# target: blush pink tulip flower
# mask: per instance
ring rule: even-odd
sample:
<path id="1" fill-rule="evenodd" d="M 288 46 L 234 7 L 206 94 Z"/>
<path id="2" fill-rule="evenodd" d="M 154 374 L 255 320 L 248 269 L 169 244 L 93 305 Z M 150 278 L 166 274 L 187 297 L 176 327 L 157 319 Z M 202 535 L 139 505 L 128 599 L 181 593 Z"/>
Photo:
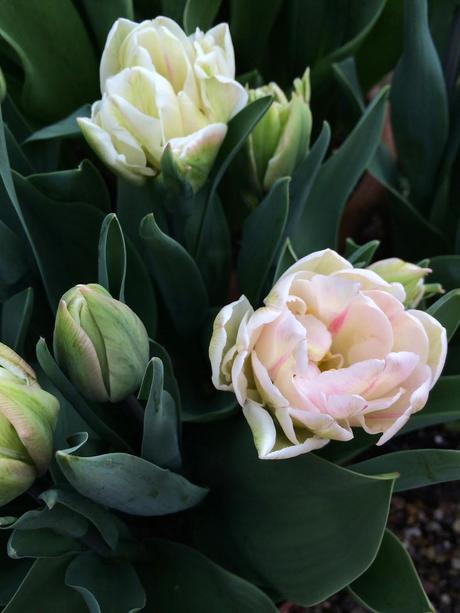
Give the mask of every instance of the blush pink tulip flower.
<path id="1" fill-rule="evenodd" d="M 305 256 L 288 269 L 276 283 L 264 301 L 264 306 L 254 311 L 245 296 L 223 308 L 216 318 L 209 350 L 213 383 L 217 389 L 234 392 L 252 431 L 260 459 L 281 459 L 295 456 L 323 447 L 331 440 L 346 441 L 353 439 L 353 428 L 363 428 L 368 434 L 381 434 L 377 444 L 382 445 L 401 429 L 412 415 L 424 407 L 431 389 L 440 376 L 446 357 L 447 344 L 446 331 L 438 321 L 424 311 L 404 308 L 405 292 L 401 283 L 386 281 L 372 270 L 355 268 L 345 259 L 330 249 Z"/>

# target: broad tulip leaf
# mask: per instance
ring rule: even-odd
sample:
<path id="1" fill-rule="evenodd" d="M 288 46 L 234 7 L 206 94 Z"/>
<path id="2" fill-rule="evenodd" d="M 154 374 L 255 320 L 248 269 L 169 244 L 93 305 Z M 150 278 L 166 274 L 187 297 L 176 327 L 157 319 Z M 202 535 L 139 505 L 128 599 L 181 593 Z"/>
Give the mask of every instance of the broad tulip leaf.
<path id="1" fill-rule="evenodd" d="M 249 427 L 241 417 L 223 423 L 204 426 L 193 432 L 194 450 L 197 474 L 202 482 L 210 486 L 210 493 L 199 515 L 197 533 L 202 550 L 250 581 L 262 586 L 279 599 L 288 599 L 304 606 L 315 604 L 341 589 L 362 574 L 372 561 L 379 548 L 385 525 L 395 476 L 365 477 L 332 464 L 311 453 L 284 461 L 258 461 Z"/>
<path id="2" fill-rule="evenodd" d="M 364 267 L 370 264 L 376 251 L 379 247 L 380 241 L 376 240 L 369 241 L 363 245 L 358 245 L 351 239 L 347 237 L 345 251 L 345 256 L 354 267 Z"/>
<path id="3" fill-rule="evenodd" d="M 460 288 L 449 292 L 440 298 L 433 304 L 430 307 L 427 312 L 434 317 L 446 328 L 448 340 L 451 340 L 457 330 L 460 323 Z"/>
<path id="4" fill-rule="evenodd" d="M 76 120 L 79 117 L 90 117 L 91 113 L 91 107 L 89 104 L 85 104 L 73 112 L 67 117 L 32 133 L 24 142 L 27 143 L 39 141 L 73 137 L 81 135 L 81 131 Z"/>
<path id="5" fill-rule="evenodd" d="M 187 0 L 184 11 L 183 21 L 185 31 L 189 34 L 193 34 L 198 27 L 205 32 L 211 28 L 219 10 L 222 0 Z"/>
<path id="6" fill-rule="evenodd" d="M 197 551 L 181 544 L 156 540 L 149 544 L 152 559 L 150 563 L 139 565 L 138 569 L 147 591 L 147 610 L 151 607 L 160 613 L 202 613 L 203 611 L 225 613 L 275 613 L 279 610 L 268 597 L 254 585 L 231 573 L 216 564 Z"/>
<path id="7" fill-rule="evenodd" d="M 65 583 L 80 593 L 91 613 L 134 613 L 143 609 L 146 603 L 145 592 L 133 567 L 127 560 L 117 559 L 103 559 L 93 552 L 87 552 L 79 555 L 70 562 L 65 575 Z"/>
<path id="8" fill-rule="evenodd" d="M 382 90 L 378 96 L 373 100 L 354 129 L 340 148 L 326 162 L 320 169 L 298 222 L 290 231 L 290 235 L 295 251 L 300 257 L 310 252 L 328 247 L 334 248 L 337 242 L 337 234 L 341 219 L 343 208 L 349 195 L 364 171 L 377 148 L 383 123 L 384 106 L 387 90 Z"/>
<path id="9" fill-rule="evenodd" d="M 22 90 L 21 105 L 26 112 L 40 121 L 56 120 L 67 115 L 77 107 L 97 97 L 97 69 L 96 58 L 89 38 L 82 21 L 71 0 L 15 0 L 14 4 L 7 2 L 0 3 L 0 34 L 18 55 L 25 73 L 25 82 Z"/>
<path id="10" fill-rule="evenodd" d="M 14 178 L 17 197 L 20 203 L 21 214 L 29 235 L 29 239 L 44 287 L 47 293 L 51 308 L 55 309 L 63 293 L 73 285 L 92 281 L 96 278 L 97 246 L 99 230 L 102 219 L 102 212 L 87 203 L 61 202 L 47 197 L 35 188 L 30 181 L 15 173 Z"/>
<path id="11" fill-rule="evenodd" d="M 111 444 L 116 449 L 120 449 L 124 451 L 131 451 L 130 447 L 112 428 L 106 425 L 112 422 L 111 415 L 113 412 L 112 406 L 107 409 L 104 405 L 89 404 L 77 391 L 60 369 L 50 352 L 45 341 L 42 337 L 38 342 L 36 348 L 37 359 L 41 367 L 48 378 L 56 387 L 90 428 L 102 438 Z"/>
<path id="12" fill-rule="evenodd" d="M 163 362 L 155 356 L 148 364 L 138 397 L 144 397 L 146 401 L 141 454 L 143 458 L 163 468 L 174 470 L 179 470 L 181 466 L 181 454 L 179 444 L 179 417 L 173 397 L 163 388 L 164 376 Z"/>
<path id="13" fill-rule="evenodd" d="M 340 62 L 334 63 L 332 67 L 338 82 L 341 86 L 351 103 L 354 111 L 359 116 L 364 112 L 365 106 L 356 69 L 356 65 L 354 57 L 350 57 Z"/>
<path id="14" fill-rule="evenodd" d="M 262 292 L 271 267 L 279 251 L 289 211 L 289 177 L 277 180 L 265 198 L 253 211 L 246 220 L 243 229 L 241 246 L 238 263 L 238 281 L 240 291 L 246 295 L 249 300 L 256 308 L 262 299 Z"/>
<path id="15" fill-rule="evenodd" d="M 88 528 L 88 523 L 85 518 L 73 511 L 63 506 L 50 508 L 46 507 L 40 509 L 28 511 L 18 518 L 9 518 L 13 521 L 6 522 L 4 517 L 0 522 L 0 528 L 5 529 L 24 530 L 31 531 L 41 529 L 46 529 L 53 530 L 59 534 L 75 538 L 80 538 L 85 534 Z"/>
<path id="16" fill-rule="evenodd" d="M 400 192 L 398 184 L 398 174 L 396 165 L 384 145 L 380 145 L 377 149 L 375 154 L 369 162 L 367 169 L 381 184 L 389 190 L 394 197 L 391 201 L 391 218 L 393 238 L 397 252 L 400 257 L 411 259 L 423 258 L 427 253 L 434 254 L 441 253 L 447 249 L 447 239 L 441 234 L 437 228 L 424 218 L 421 214 Z"/>
<path id="17" fill-rule="evenodd" d="M 154 217 L 151 213 L 143 219 L 140 226 L 140 236 L 144 243 L 148 267 L 157 284 L 176 327 L 179 333 L 184 336 L 191 336 L 199 327 L 207 310 L 207 296 L 206 289 L 199 271 L 193 259 L 182 246 L 173 239 L 161 231 L 156 222 Z"/>
<path id="18" fill-rule="evenodd" d="M 331 134 L 329 125 L 325 122 L 323 125 L 321 132 L 311 149 L 294 173 L 290 185 L 290 199 L 289 216 L 286 234 L 289 237 L 294 232 L 297 225 L 302 217 L 310 192 L 313 186 L 328 148 L 330 141 Z"/>
<path id="19" fill-rule="evenodd" d="M 37 557 L 41 558 L 50 557 L 59 557 L 63 555 L 80 551 L 82 547 L 78 541 L 70 537 L 54 532 L 53 530 L 44 528 L 45 529 L 27 530 L 14 530 L 10 537 L 7 548 L 8 554 L 11 558 L 17 559 L 27 557 Z"/>
<path id="20" fill-rule="evenodd" d="M 163 364 L 164 372 L 164 388 L 170 393 L 180 414 L 181 402 L 179 386 L 174 374 L 174 370 L 171 359 L 165 348 L 154 340 L 150 340 L 151 356 L 160 358 Z"/>
<path id="21" fill-rule="evenodd" d="M 13 560 L 5 555 L 3 555 L 0 564 L 0 605 L 5 606 L 11 599 L 21 584 L 29 570 L 33 562 L 29 559 Z"/>
<path id="22" fill-rule="evenodd" d="M 18 236 L 4 223 L 0 219 L 0 243 L 2 246 L 2 256 L 0 260 L 0 288 L 14 284 L 20 280 L 27 270 L 27 261 L 24 246 Z"/>
<path id="23" fill-rule="evenodd" d="M 359 78 L 363 91 L 367 92 L 375 85 L 379 83 L 394 67 L 398 60 L 402 50 L 403 34 L 403 21 L 404 3 L 399 0 L 386 0 L 384 8 L 370 34 L 356 52 L 356 61 Z"/>
<path id="24" fill-rule="evenodd" d="M 101 228 L 98 251 L 98 280 L 99 284 L 106 288 L 112 296 L 124 302 L 124 294 L 126 275 L 127 259 L 126 246 L 122 230 L 118 220 L 114 213 L 109 213 L 103 221 Z"/>
<path id="25" fill-rule="evenodd" d="M 98 531 L 107 544 L 111 549 L 115 549 L 117 545 L 119 536 L 117 524 L 114 519 L 113 515 L 98 505 L 74 492 L 60 489 L 52 489 L 42 493 L 40 497 L 46 504 L 48 508 L 52 510 L 58 505 L 58 508 L 63 507 L 71 510 L 88 520 Z"/>
<path id="26" fill-rule="evenodd" d="M 448 133 L 448 104 L 445 83 L 440 61 L 431 37 L 428 22 L 427 0 L 405 0 L 404 31 L 404 46 L 402 55 L 393 76 L 391 92 L 391 107 L 393 131 L 402 169 L 410 184 L 410 197 L 412 202 L 424 210 L 429 206 L 442 155 L 446 144 Z"/>
<path id="27" fill-rule="evenodd" d="M 293 249 L 291 242 L 289 238 L 287 238 L 281 250 L 276 267 L 273 279 L 273 283 L 275 283 L 287 269 L 295 263 L 298 259 Z"/>
<path id="28" fill-rule="evenodd" d="M 403 544 L 399 540 L 391 531 L 386 530 L 378 553 L 376 558 L 366 572 L 349 586 L 353 596 L 370 611 L 381 613 L 430 613 L 434 610 L 424 590 L 413 563 Z"/>
<path id="29" fill-rule="evenodd" d="M 271 30 L 275 26 L 277 17 L 283 5 L 282 0 L 252 0 L 248 3 L 244 0 L 230 0 L 230 28 L 234 45 L 238 60 L 237 65 L 244 70 L 251 70 L 262 62 L 267 51 Z"/>
<path id="30" fill-rule="evenodd" d="M 432 273 L 429 278 L 429 282 L 439 282 L 447 292 L 460 286 L 460 255 L 442 255 L 434 257 L 430 257 L 429 265 L 432 270 Z"/>
<path id="31" fill-rule="evenodd" d="M 345 15 L 334 20 L 330 19 L 331 11 L 336 9 L 336 5 L 329 1 L 325 17 L 327 21 L 331 21 L 332 25 L 325 25 L 328 30 L 334 29 L 346 37 L 342 44 L 327 54 L 321 48 L 319 58 L 313 67 L 312 76 L 312 85 L 320 88 L 324 81 L 329 76 L 332 65 L 352 55 L 369 34 L 378 20 L 387 0 L 372 0 L 364 3 L 358 2 L 344 3 Z M 330 36 L 326 43 L 337 40 L 337 36 Z M 297 31 L 299 26 L 295 25 Z M 316 27 L 313 23 L 311 27 Z"/>
<path id="32" fill-rule="evenodd" d="M 132 515 L 157 516 L 179 512 L 197 505 L 206 496 L 207 490 L 194 485 L 180 475 L 161 468 L 141 458 L 123 453 L 113 453 L 90 457 L 73 455 L 87 441 L 87 435 L 81 437 L 74 447 L 56 452 L 57 461 L 66 478 L 79 493 L 98 503 Z"/>
<path id="33" fill-rule="evenodd" d="M 365 451 L 375 445 L 379 437 L 378 435 L 370 435 L 361 429 L 355 429 L 353 439 L 349 441 L 345 444 L 341 441 L 331 441 L 327 446 L 314 453 L 325 459 L 336 464 L 345 465 Z"/>
<path id="34" fill-rule="evenodd" d="M 63 611 L 67 613 L 82 613 L 84 603 L 79 594 L 72 589 L 65 585 L 65 572 L 71 558 L 67 556 L 55 558 L 39 558 L 34 562 L 24 580 L 6 607 L 3 611 L 7 613 L 24 613 L 28 611 L 58 612 Z"/>
<path id="35" fill-rule="evenodd" d="M 460 479 L 460 451 L 437 449 L 418 449 L 385 454 L 353 465 L 349 468 L 356 472 L 369 475 L 377 475 L 382 473 L 391 472 L 400 473 L 395 485 L 394 491 L 397 492 Z"/>
<path id="36" fill-rule="evenodd" d="M 216 202 L 215 195 L 223 176 L 234 158 L 245 142 L 251 132 L 267 111 L 273 101 L 271 95 L 254 101 L 245 107 L 229 122 L 226 136 L 215 161 L 210 177 L 210 187 L 204 204 L 197 220 L 193 220 L 190 225 L 193 230 L 189 237 L 190 251 L 197 261 L 202 260 L 207 249 L 206 238 L 212 234 L 212 221 L 215 215 L 211 214 L 210 210 Z"/>
<path id="37" fill-rule="evenodd" d="M 82 0 L 83 9 L 87 16 L 92 29 L 97 41 L 100 51 L 104 48 L 109 30 L 118 18 L 134 19 L 133 0 L 112 0 L 109 2 L 94 2 L 94 0 Z"/>
<path id="38" fill-rule="evenodd" d="M 67 203 L 85 203 L 90 204 L 106 213 L 110 212 L 110 196 L 104 181 L 101 175 L 93 163 L 88 160 L 84 159 L 77 168 L 73 168 L 69 170 L 63 170 L 31 175 L 28 179 L 32 185 L 45 195 L 56 201 Z"/>
<path id="39" fill-rule="evenodd" d="M 2 324 L 1 328 L 2 334 L 2 341 L 16 351 L 17 353 L 22 354 L 25 341 L 28 331 L 31 318 L 34 301 L 34 296 L 33 289 L 29 287 L 22 291 L 12 296 L 3 304 L 2 311 Z"/>

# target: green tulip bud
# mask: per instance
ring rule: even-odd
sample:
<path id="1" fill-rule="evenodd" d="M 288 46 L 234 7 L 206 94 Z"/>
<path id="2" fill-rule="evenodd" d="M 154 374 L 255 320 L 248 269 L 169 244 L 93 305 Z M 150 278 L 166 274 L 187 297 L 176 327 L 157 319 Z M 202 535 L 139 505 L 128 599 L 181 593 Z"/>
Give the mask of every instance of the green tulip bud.
<path id="1" fill-rule="evenodd" d="M 404 303 L 407 308 L 416 308 L 423 298 L 427 298 L 438 293 L 444 293 L 441 284 L 425 284 L 424 280 L 425 276 L 431 273 L 431 269 L 407 262 L 398 258 L 388 258 L 374 263 L 367 268 L 375 272 L 386 281 L 391 283 L 395 282 L 399 283 L 403 286 L 406 293 L 406 297 Z"/>
<path id="2" fill-rule="evenodd" d="M 125 398 L 139 387 L 149 358 L 149 340 L 145 327 L 137 315 L 126 305 L 111 297 L 108 291 L 96 284 L 76 286 L 64 294 L 60 302 L 56 318 L 54 334 L 54 352 L 57 361 L 73 383 L 87 399 L 102 402 L 116 402 Z"/>
<path id="3" fill-rule="evenodd" d="M 294 81 L 292 94 L 290 100 L 275 82 L 249 91 L 249 98 L 250 102 L 268 95 L 274 96 L 273 103 L 265 115 L 256 126 L 248 140 L 248 148 L 254 186 L 259 190 L 268 190 L 278 178 L 292 175 L 299 164 L 304 158 L 308 150 L 310 139 L 312 119 L 309 103 L 310 98 L 309 72 L 308 68 L 302 77 Z"/>
<path id="4" fill-rule="evenodd" d="M 0 343 L 0 505 L 4 505 L 26 491 L 32 484 L 37 476 L 45 473 L 53 453 L 53 434 L 60 404 L 56 398 L 41 388 L 31 367 L 7 346 Z"/>

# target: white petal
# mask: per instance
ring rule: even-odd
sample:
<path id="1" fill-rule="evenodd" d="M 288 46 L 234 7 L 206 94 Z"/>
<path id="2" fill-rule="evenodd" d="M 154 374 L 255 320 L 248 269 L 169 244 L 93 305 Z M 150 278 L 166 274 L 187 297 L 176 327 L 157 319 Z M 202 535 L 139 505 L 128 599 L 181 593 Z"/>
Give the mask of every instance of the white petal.
<path id="1" fill-rule="evenodd" d="M 407 312 L 420 321 L 424 328 L 429 340 L 429 350 L 427 359 L 427 363 L 431 370 L 432 376 L 431 386 L 432 388 L 440 376 L 445 363 L 447 352 L 447 338 L 446 329 L 432 316 L 425 312 L 417 310 L 410 310 Z"/>
<path id="2" fill-rule="evenodd" d="M 224 376 L 221 369 L 223 360 L 228 351 L 235 345 L 239 326 L 244 315 L 248 313 L 250 314 L 254 311 L 246 297 L 242 295 L 239 300 L 225 306 L 219 313 L 215 319 L 213 327 L 213 332 L 209 347 L 209 357 L 212 369 L 212 382 L 217 389 L 226 390 L 231 390 L 232 387 L 229 376 Z"/>
<path id="3" fill-rule="evenodd" d="M 120 63 L 120 49 L 127 36 L 139 25 L 127 19 L 119 18 L 113 25 L 109 32 L 105 46 L 102 54 L 100 66 L 100 76 L 101 92 L 104 93 L 106 80 L 124 68 Z"/>

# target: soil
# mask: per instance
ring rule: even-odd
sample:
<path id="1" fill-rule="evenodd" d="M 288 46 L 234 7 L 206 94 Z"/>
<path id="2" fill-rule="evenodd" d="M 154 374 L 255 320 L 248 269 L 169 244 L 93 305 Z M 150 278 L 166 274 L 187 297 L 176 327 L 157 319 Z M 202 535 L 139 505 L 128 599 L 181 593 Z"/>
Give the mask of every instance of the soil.
<path id="1" fill-rule="evenodd" d="M 428 596 L 438 613 L 460 613 L 460 480 L 398 494 L 393 497 L 388 525 L 405 545 L 413 560 Z M 390 445 L 395 448 L 387 451 L 429 448 L 454 449 L 460 448 L 460 426 L 456 424 L 452 426 L 427 428 L 415 433 L 411 433 L 396 439 Z M 298 607 L 285 603 L 281 609 L 281 613 L 365 613 L 366 610 L 354 602 L 348 592 L 343 591 L 322 604 L 307 608 Z"/>

